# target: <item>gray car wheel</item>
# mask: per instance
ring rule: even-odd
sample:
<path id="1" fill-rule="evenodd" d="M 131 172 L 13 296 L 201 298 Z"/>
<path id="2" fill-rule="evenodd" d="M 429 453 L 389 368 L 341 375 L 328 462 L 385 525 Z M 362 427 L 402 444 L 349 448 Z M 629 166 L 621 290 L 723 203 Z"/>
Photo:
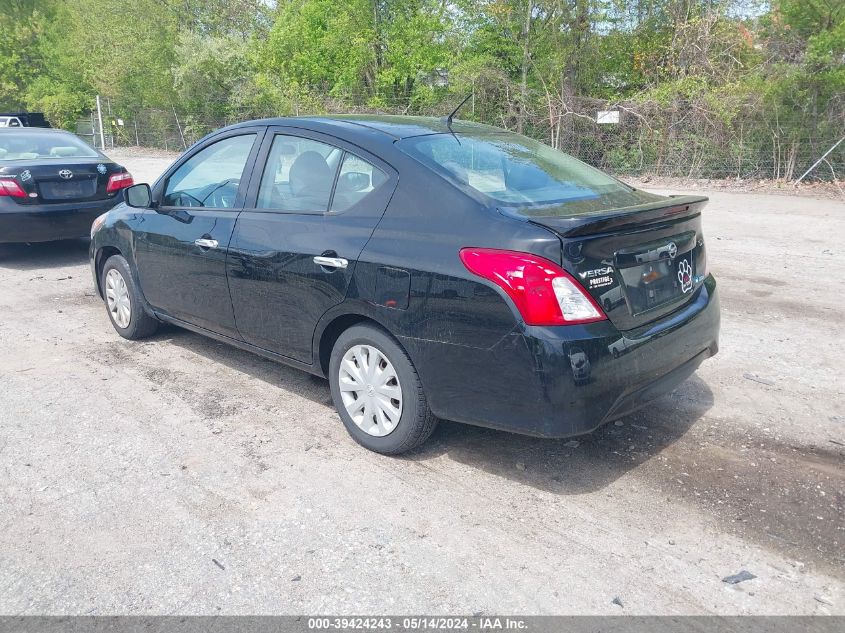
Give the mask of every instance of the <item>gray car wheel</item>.
<path id="1" fill-rule="evenodd" d="M 398 343 L 385 331 L 374 325 L 355 325 L 342 333 L 335 343 L 330 359 L 329 378 L 333 400 L 346 429 L 358 443 L 371 450 L 385 454 L 399 454 L 413 449 L 425 442 L 435 429 L 438 420 L 430 411 L 420 379 L 410 359 Z"/>
<path id="2" fill-rule="evenodd" d="M 128 263 L 122 255 L 113 255 L 104 264 L 101 275 L 101 287 L 109 318 L 114 328 L 122 337 L 132 340 L 144 338 L 153 334 L 157 329 L 159 322 L 145 312 L 143 305 L 143 299 L 131 273 Z"/>

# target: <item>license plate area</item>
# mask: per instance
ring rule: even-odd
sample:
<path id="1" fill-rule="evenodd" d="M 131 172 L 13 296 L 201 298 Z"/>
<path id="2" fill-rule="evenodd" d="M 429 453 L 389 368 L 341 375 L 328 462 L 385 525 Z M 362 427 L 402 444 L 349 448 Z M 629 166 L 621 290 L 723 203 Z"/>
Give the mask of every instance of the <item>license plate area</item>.
<path id="1" fill-rule="evenodd" d="M 97 183 L 94 178 L 59 182 L 42 182 L 39 186 L 41 197 L 46 200 L 71 200 L 91 198 L 96 194 L 97 187 Z"/>
<path id="2" fill-rule="evenodd" d="M 691 293 L 694 287 L 695 271 L 694 249 L 673 258 L 663 258 L 618 270 L 624 282 L 625 293 L 631 313 L 635 316 L 678 300 Z"/>

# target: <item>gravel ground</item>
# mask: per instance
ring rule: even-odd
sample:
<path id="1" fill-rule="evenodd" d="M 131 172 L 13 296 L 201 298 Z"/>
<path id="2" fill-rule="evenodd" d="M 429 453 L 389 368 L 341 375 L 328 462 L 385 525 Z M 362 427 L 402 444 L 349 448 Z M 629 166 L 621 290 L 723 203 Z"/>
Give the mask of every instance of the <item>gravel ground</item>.
<path id="1" fill-rule="evenodd" d="M 0 614 L 343 613 L 845 614 L 845 398 L 841 376 L 845 303 L 845 204 L 835 200 L 715 191 L 704 215 L 711 269 L 719 280 L 723 307 L 721 351 L 682 386 L 650 407 L 577 442 L 539 440 L 445 422 L 421 451 L 403 458 L 382 457 L 363 450 L 348 437 L 331 405 L 327 382 L 187 332 L 169 328 L 145 342 L 127 342 L 114 333 L 92 286 L 84 241 L 0 248 Z M 165 158 L 127 153 L 116 156 L 141 180 L 152 180 L 169 162 Z M 757 577 L 731 586 L 721 580 L 744 569 Z"/>

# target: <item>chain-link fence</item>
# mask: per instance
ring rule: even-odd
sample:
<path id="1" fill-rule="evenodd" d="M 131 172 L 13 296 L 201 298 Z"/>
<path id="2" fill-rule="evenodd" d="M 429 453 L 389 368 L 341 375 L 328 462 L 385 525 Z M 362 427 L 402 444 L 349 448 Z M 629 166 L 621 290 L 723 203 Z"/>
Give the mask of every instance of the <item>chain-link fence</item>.
<path id="1" fill-rule="evenodd" d="M 667 105 L 652 103 L 610 103 L 579 98 L 575 106 L 551 118 L 547 125 L 536 127 L 545 131 L 545 142 L 605 170 L 618 174 L 702 178 L 768 179 L 794 181 L 845 134 L 845 102 L 838 102 L 830 111 L 811 117 L 800 111 L 783 112 L 773 111 L 760 104 L 742 104 L 728 117 L 691 101 L 677 101 Z M 818 179 L 841 179 L 845 173 L 845 146 L 840 146 L 829 155 L 813 176 Z"/>
<path id="2" fill-rule="evenodd" d="M 755 102 L 731 104 L 729 109 L 716 109 L 695 101 L 677 100 L 667 103 L 643 102 L 614 102 L 580 97 L 565 99 L 533 94 L 528 106 L 494 103 L 475 97 L 463 107 L 457 118 L 469 119 L 522 132 L 611 173 L 621 175 L 696 178 L 769 179 L 794 181 L 845 134 L 845 96 L 831 101 L 825 111 L 809 114 L 798 109 L 787 111 Z M 222 126 L 249 119 L 301 114 L 360 113 L 411 114 L 443 117 L 460 99 L 444 100 L 436 106 L 413 107 L 408 105 L 348 106 L 348 101 L 327 99 L 286 113 L 270 108 L 209 108 L 199 112 L 180 108 L 127 110 L 107 99 L 109 113 L 104 111 L 102 139 L 99 131 L 97 111 L 79 123 L 79 132 L 97 146 L 139 146 L 181 152 L 201 137 Z M 845 143 L 840 144 L 814 171 L 809 179 L 838 180 L 845 174 Z"/>

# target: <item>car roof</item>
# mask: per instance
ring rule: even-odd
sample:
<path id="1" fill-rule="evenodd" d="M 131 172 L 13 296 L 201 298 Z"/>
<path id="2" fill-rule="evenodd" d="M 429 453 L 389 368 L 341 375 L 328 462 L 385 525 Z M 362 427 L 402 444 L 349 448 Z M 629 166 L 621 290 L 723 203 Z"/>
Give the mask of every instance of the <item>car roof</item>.
<path id="1" fill-rule="evenodd" d="M 453 120 L 450 129 L 444 118 L 413 116 L 358 114 L 347 114 L 343 115 L 326 115 L 316 116 L 271 118 L 244 122 L 233 125 L 229 129 L 258 124 L 285 126 L 299 126 L 328 131 L 332 129 L 362 132 L 369 131 L 374 134 L 387 135 L 397 140 L 410 137 L 454 132 L 459 133 L 502 132 L 498 128 L 473 122 Z"/>

